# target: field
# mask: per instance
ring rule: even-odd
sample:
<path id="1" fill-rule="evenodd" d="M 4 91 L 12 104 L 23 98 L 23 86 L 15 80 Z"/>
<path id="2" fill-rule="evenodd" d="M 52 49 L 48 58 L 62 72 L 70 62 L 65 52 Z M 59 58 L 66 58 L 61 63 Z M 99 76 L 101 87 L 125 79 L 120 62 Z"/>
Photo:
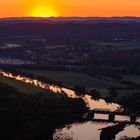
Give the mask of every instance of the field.
<path id="1" fill-rule="evenodd" d="M 66 86 L 72 88 L 76 85 L 79 85 L 84 87 L 89 91 L 94 90 L 98 90 L 103 98 L 109 97 L 110 96 L 108 88 L 112 87 L 116 87 L 116 89 L 119 87 L 124 87 L 127 85 L 120 84 L 116 81 L 117 82 L 111 81 L 109 77 L 107 77 L 103 80 L 102 78 L 97 78 L 95 74 L 95 77 L 92 77 L 86 74 L 77 72 L 63 71 L 58 71 L 40 70 L 29 70 L 25 69 L 21 71 L 28 72 L 32 73 L 36 75 L 40 75 L 53 80 L 62 82 L 64 86 Z M 123 75 L 123 80 L 128 80 L 135 83 L 140 84 L 140 78 L 139 76 L 129 75 Z M 117 91 L 117 95 L 118 97 L 122 96 L 126 96 L 131 93 L 135 92 L 139 92 L 139 90 L 120 90 L 118 89 Z"/>
<path id="2" fill-rule="evenodd" d="M 111 46 L 117 49 L 124 50 L 129 50 L 136 49 L 140 50 L 140 42 L 138 41 L 119 41 L 115 42 L 92 42 L 99 47 L 102 47 Z"/>
<path id="3" fill-rule="evenodd" d="M 117 86 L 121 86 L 123 85 L 113 82 L 111 82 L 104 80 L 94 77 L 89 76 L 89 75 L 77 72 L 61 71 L 57 71 L 41 70 L 23 70 L 21 71 L 28 72 L 32 73 L 36 75 L 39 75 L 43 76 L 52 80 L 61 82 L 66 86 L 70 87 L 74 87 L 75 85 L 79 85 L 89 89 L 96 89 L 94 88 L 98 89 L 101 89 L 108 88 L 112 86 L 119 87 Z"/>
<path id="4" fill-rule="evenodd" d="M 21 71 L 27 72 L 34 73 L 32 74 L 44 76 L 51 79 L 56 81 L 60 81 L 63 82 L 64 85 L 70 87 L 74 87 L 75 85 L 79 85 L 84 87 L 89 91 L 93 89 L 95 89 L 101 92 L 102 97 L 108 97 L 108 89 L 106 89 L 110 87 L 111 86 L 116 86 L 114 87 L 122 86 L 117 83 L 112 83 L 105 80 L 100 79 L 86 75 L 86 74 L 75 72 L 57 71 L 39 70 L 23 70 Z M 44 92 L 46 91 L 42 89 L 25 83 L 20 81 L 16 81 L 16 80 L 5 77 L 1 75 L 0 76 L 0 82 L 5 83 L 8 85 L 13 87 L 17 89 L 18 91 L 26 93 L 37 93 Z"/>
<path id="5" fill-rule="evenodd" d="M 64 48 L 68 46 L 66 45 L 48 45 L 47 48 L 51 49 Z"/>
<path id="6" fill-rule="evenodd" d="M 92 90 L 98 90 L 103 98 L 109 97 L 110 96 L 108 88 L 113 87 L 120 87 L 125 86 L 116 82 L 112 82 L 107 80 L 99 79 L 101 78 L 92 77 L 86 74 L 77 72 L 63 71 L 57 71 L 41 70 L 25 70 L 25 69 L 21 71 L 33 73 L 35 75 L 40 75 L 53 80 L 62 82 L 64 86 L 66 86 L 72 88 L 76 85 L 79 85 L 86 88 L 86 90 L 90 92 Z"/>
<path id="7" fill-rule="evenodd" d="M 111 79 L 109 82 L 109 78 L 103 79 L 95 77 L 92 77 L 86 74 L 77 72 L 63 71 L 59 71 L 41 70 L 32 70 L 22 69 L 21 71 L 32 73 L 35 75 L 38 75 L 43 76 L 52 80 L 62 82 L 64 86 L 66 86 L 72 88 L 76 85 L 79 85 L 84 87 L 89 91 L 93 90 L 97 90 L 100 91 L 102 97 L 105 98 L 110 96 L 108 88 L 113 87 L 124 87 L 124 85 L 116 82 L 111 82 Z M 46 91 L 42 89 L 19 81 L 1 76 L 0 77 L 0 82 L 2 82 L 14 87 L 20 91 L 26 93 L 35 93 L 44 92 Z M 127 75 L 123 75 L 123 80 L 127 80 L 140 84 L 140 78 L 139 76 Z M 118 97 L 122 96 L 127 95 L 132 92 L 139 92 L 139 90 L 117 90 L 118 96 Z"/>
<path id="8" fill-rule="evenodd" d="M 140 84 L 140 76 L 138 75 L 125 75 L 122 77 L 126 80 L 128 80 L 138 84 Z"/>
<path id="9" fill-rule="evenodd" d="M 26 93 L 37 93 L 44 92 L 46 91 L 42 89 L 34 86 L 32 85 L 30 85 L 20 81 L 16 81 L 16 80 L 5 77 L 1 75 L 0 76 L 0 82 L 3 83 L 4 83 L 17 89 L 18 91 Z"/>

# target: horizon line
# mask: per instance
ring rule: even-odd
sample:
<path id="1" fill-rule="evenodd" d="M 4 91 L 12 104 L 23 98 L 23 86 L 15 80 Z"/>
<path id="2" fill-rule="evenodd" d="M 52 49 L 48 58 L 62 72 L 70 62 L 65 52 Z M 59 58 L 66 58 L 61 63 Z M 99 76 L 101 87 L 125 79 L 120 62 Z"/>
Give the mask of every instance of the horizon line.
<path id="1" fill-rule="evenodd" d="M 14 17 L 0 17 L 0 19 L 8 19 L 21 18 L 40 18 L 44 19 L 51 18 L 140 18 L 140 16 L 53 16 L 45 17 L 37 16 L 39 17 L 35 16 L 14 16 L 16 17 L 12 16 Z"/>

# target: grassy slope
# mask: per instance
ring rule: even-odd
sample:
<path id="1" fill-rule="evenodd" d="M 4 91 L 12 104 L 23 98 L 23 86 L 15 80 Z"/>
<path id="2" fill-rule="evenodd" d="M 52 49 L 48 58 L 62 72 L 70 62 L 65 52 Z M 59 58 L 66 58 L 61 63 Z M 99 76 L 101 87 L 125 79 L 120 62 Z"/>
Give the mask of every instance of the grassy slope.
<path id="1" fill-rule="evenodd" d="M 124 79 L 127 80 L 131 81 L 135 83 L 140 84 L 140 76 L 138 75 L 124 75 Z"/>
<path id="2" fill-rule="evenodd" d="M 26 93 L 37 93 L 46 91 L 38 87 L 36 87 L 32 85 L 30 85 L 20 81 L 16 81 L 16 80 L 5 77 L 0 75 L 0 82 L 4 83 L 17 89 L 18 91 Z"/>

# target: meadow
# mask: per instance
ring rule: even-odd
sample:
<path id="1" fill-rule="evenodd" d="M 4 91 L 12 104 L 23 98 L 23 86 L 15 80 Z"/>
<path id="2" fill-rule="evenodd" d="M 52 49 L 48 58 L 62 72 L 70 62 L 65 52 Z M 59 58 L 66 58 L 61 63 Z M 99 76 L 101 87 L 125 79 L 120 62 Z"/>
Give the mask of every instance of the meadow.
<path id="1" fill-rule="evenodd" d="M 41 93 L 47 91 L 45 90 L 40 88 L 26 83 L 19 81 L 18 81 L 14 79 L 8 78 L 1 75 L 0 76 L 0 82 L 8 85 L 16 89 L 20 92 L 32 94 L 37 93 Z"/>
<path id="2" fill-rule="evenodd" d="M 32 73 L 35 75 L 38 75 L 43 76 L 52 80 L 62 82 L 64 86 L 73 87 L 76 85 L 79 85 L 84 87 L 88 89 L 93 89 L 91 88 L 96 89 L 94 88 L 98 89 L 101 89 L 108 88 L 112 86 L 117 87 L 122 86 L 122 85 L 115 82 L 112 82 L 98 78 L 91 76 L 88 75 L 83 73 L 78 72 L 62 71 L 58 71 L 42 70 L 28 70 L 25 69 L 21 71 Z"/>
<path id="3" fill-rule="evenodd" d="M 54 81 L 61 82 L 64 84 L 62 85 L 70 88 L 74 88 L 75 85 L 78 85 L 84 87 L 89 92 L 93 90 L 96 90 L 100 92 L 101 96 L 101 97 L 106 98 L 111 96 L 109 88 L 114 87 L 116 91 L 114 91 L 114 94 L 117 93 L 117 97 L 125 96 L 131 93 L 135 92 L 139 92 L 139 89 L 118 89 L 120 88 L 127 87 L 126 85 L 119 83 L 119 81 L 111 79 L 110 77 L 103 76 L 99 75 L 91 76 L 87 74 L 78 72 L 63 71 L 59 71 L 53 70 L 52 71 L 48 70 L 42 70 L 22 69 L 18 69 L 23 72 L 30 73 L 48 78 Z M 16 81 L 16 80 L 1 76 L 0 77 L 0 82 L 4 83 L 17 89 L 18 91 L 26 93 L 36 93 L 45 92 L 47 91 L 38 87 L 33 86 L 20 81 Z M 140 84 L 140 78 L 139 76 L 131 75 L 122 75 L 122 80 L 125 80 L 130 81 L 135 83 Z"/>
<path id="4" fill-rule="evenodd" d="M 135 49 L 140 50 L 140 41 L 134 41 L 136 40 L 132 41 L 121 41 L 107 42 L 108 41 L 104 42 L 99 41 L 101 42 L 99 42 L 95 41 L 97 42 L 91 42 L 93 43 L 99 47 L 102 47 L 111 46 L 117 49 L 122 50 L 130 50 Z"/>

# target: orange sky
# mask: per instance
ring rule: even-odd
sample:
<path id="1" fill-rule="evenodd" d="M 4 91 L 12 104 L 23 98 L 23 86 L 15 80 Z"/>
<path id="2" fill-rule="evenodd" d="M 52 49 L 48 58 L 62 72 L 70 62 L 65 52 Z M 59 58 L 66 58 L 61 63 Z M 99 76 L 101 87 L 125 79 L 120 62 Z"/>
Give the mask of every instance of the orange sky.
<path id="1" fill-rule="evenodd" d="M 29 16 L 140 16 L 140 0 L 0 0 L 0 17 L 10 17 Z"/>

